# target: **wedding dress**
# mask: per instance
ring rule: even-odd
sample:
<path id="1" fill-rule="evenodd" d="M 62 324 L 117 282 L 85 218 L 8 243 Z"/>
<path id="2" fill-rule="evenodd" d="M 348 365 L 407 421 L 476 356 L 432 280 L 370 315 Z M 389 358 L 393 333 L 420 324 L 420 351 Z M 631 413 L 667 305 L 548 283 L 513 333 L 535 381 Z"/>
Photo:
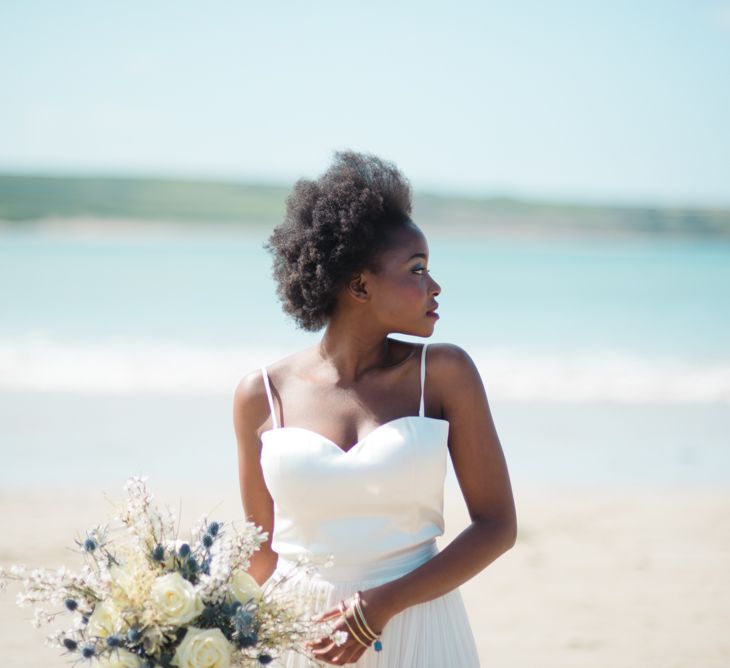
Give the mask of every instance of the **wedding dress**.
<path id="1" fill-rule="evenodd" d="M 449 421 L 424 416 L 424 384 L 427 343 L 421 350 L 421 394 L 419 416 L 403 416 L 380 425 L 347 451 L 321 434 L 302 427 L 278 426 L 267 369 L 261 368 L 272 416 L 273 428 L 261 433 L 261 463 L 266 485 L 274 501 L 274 525 L 271 547 L 280 556 L 271 580 L 290 572 L 300 554 L 319 567 L 314 574 L 298 571 L 281 585 L 294 588 L 311 602 L 308 611 L 314 614 L 336 606 L 342 599 L 404 575 L 438 554 L 436 537 L 444 533 L 443 496 L 447 462 Z M 410 606 L 390 618 L 382 630 L 382 650 L 377 653 L 371 645 L 351 667 L 360 668 L 478 668 L 479 662 L 475 641 L 459 588 L 434 599 Z M 312 665 L 305 656 L 292 650 L 270 665 L 285 668 L 303 668 Z M 334 565 L 324 565 L 331 554 Z"/>

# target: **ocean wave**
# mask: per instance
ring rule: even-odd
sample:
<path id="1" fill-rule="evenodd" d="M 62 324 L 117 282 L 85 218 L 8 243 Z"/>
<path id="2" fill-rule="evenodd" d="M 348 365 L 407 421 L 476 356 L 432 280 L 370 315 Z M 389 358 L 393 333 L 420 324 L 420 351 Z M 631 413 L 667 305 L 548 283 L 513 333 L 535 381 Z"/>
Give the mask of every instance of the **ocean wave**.
<path id="1" fill-rule="evenodd" d="M 0 389 L 7 391 L 51 391 L 108 393 L 230 394 L 244 374 L 292 353 L 291 349 L 263 346 L 258 344 L 209 347 L 176 341 L 148 341 L 112 340 L 89 344 L 63 342 L 44 336 L 29 336 L 21 339 L 0 341 Z M 700 361 L 675 358 L 647 358 L 633 352 L 604 350 L 582 351 L 539 351 L 505 347 L 486 347 L 480 350 L 468 350 L 478 367 L 490 400 L 533 400 L 563 402 L 615 401 L 625 403 L 681 403 L 730 402 L 730 360 Z"/>

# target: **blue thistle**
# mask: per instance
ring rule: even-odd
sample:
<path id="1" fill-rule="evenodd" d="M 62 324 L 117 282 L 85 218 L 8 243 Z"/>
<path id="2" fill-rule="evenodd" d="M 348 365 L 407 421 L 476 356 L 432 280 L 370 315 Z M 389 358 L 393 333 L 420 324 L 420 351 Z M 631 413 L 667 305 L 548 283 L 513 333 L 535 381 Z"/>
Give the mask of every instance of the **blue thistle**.
<path id="1" fill-rule="evenodd" d="M 187 543 L 183 543 L 180 547 L 178 551 L 179 556 L 183 558 L 187 557 L 190 553 L 190 547 Z"/>
<path id="2" fill-rule="evenodd" d="M 239 634 L 236 639 L 237 643 L 240 648 L 245 648 L 252 647 L 256 645 L 258 641 L 258 637 L 255 631 L 252 631 L 246 634 Z"/>
<path id="3" fill-rule="evenodd" d="M 108 646 L 113 647 L 119 647 L 123 645 L 122 640 L 119 636 L 115 635 L 112 635 L 108 636 L 106 641 Z"/>
<path id="4" fill-rule="evenodd" d="M 94 645 L 86 645 L 82 648 L 81 653 L 84 658 L 90 658 L 96 655 L 96 650 Z"/>
<path id="5" fill-rule="evenodd" d="M 207 533 L 214 537 L 217 536 L 220 527 L 219 523 L 214 521 L 214 522 L 210 523 L 210 524 L 207 529 Z"/>
<path id="6" fill-rule="evenodd" d="M 128 630 L 127 634 L 127 638 L 130 643 L 135 644 L 141 639 L 142 634 L 140 629 L 133 627 Z"/>
<path id="7" fill-rule="evenodd" d="M 83 546 L 85 551 L 92 552 L 96 550 L 98 546 L 97 542 L 93 538 L 87 537 L 84 542 Z"/>
<path id="8" fill-rule="evenodd" d="M 202 540 L 203 545 L 207 548 L 210 548 L 213 544 L 214 540 L 212 536 L 211 535 L 206 533 L 203 537 Z"/>
<path id="9" fill-rule="evenodd" d="M 67 609 L 72 612 L 76 610 L 78 606 L 78 602 L 73 599 L 69 598 L 64 601 L 64 604 Z"/>
<path id="10" fill-rule="evenodd" d="M 260 664 L 269 664 L 272 660 L 273 662 L 273 658 L 271 655 L 264 653 L 262 653 L 257 657 Z"/>
<path id="11" fill-rule="evenodd" d="M 254 619 L 254 615 L 250 612 L 240 606 L 231 617 L 231 622 L 234 627 L 239 633 L 244 634 L 249 631 Z"/>
<path id="12" fill-rule="evenodd" d="M 164 560 L 165 552 L 163 546 L 158 544 L 154 549 L 152 553 L 152 557 L 154 561 L 161 562 Z"/>
<path id="13" fill-rule="evenodd" d="M 64 638 L 63 640 L 63 644 L 65 648 L 72 651 L 77 649 L 78 645 L 76 641 L 70 638 Z"/>
<path id="14" fill-rule="evenodd" d="M 255 619 L 255 609 L 249 606 L 239 605 L 230 619 L 230 624 L 234 630 L 233 639 L 239 647 L 244 648 L 250 647 L 256 645 L 258 641 L 257 631 L 254 627 Z"/>
<path id="15" fill-rule="evenodd" d="M 201 620 L 207 622 L 211 622 L 215 619 L 216 611 L 215 607 L 211 606 L 206 606 L 203 610 L 200 616 Z"/>

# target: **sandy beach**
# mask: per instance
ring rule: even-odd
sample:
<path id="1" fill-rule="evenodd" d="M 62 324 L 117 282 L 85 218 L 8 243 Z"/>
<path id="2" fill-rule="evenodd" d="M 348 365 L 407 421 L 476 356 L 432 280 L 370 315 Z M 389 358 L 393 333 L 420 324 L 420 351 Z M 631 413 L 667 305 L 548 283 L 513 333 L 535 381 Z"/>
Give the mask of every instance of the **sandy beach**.
<path id="1" fill-rule="evenodd" d="M 725 632 L 730 624 L 730 536 L 725 528 L 730 509 L 730 492 L 693 489 L 615 490 L 583 488 L 514 488 L 519 520 L 519 537 L 515 547 L 461 587 L 479 649 L 482 666 L 497 668 L 654 666 L 664 668 L 718 668 L 730 665 L 730 643 Z M 81 557 L 68 550 L 83 530 L 112 516 L 112 501 L 122 502 L 125 494 L 119 489 L 89 487 L 83 490 L 17 490 L 0 494 L 0 521 L 3 527 L 0 566 L 22 563 L 34 567 L 81 566 Z M 4 668 L 47 668 L 72 664 L 71 658 L 43 645 L 46 628 L 36 629 L 30 623 L 33 609 L 15 606 L 16 584 L 0 594 L 1 649 Z M 227 492 L 208 487 L 183 495 L 182 528 L 187 531 L 203 512 L 229 522 L 242 520 L 236 488 Z M 451 491 L 445 500 L 446 533 L 439 541 L 440 550 L 469 523 L 463 500 Z M 181 500 L 178 491 L 151 487 L 159 501 L 177 509 Z"/>

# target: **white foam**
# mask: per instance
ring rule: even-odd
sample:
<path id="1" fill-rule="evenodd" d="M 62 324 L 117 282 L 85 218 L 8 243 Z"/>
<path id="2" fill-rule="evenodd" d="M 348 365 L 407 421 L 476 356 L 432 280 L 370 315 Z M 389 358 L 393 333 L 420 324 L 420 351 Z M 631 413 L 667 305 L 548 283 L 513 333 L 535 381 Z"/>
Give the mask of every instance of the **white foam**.
<path id="1" fill-rule="evenodd" d="M 489 396 L 508 399 L 572 402 L 614 401 L 624 403 L 702 403 L 713 402 L 730 403 L 730 359 L 712 362 L 665 357 L 646 358 L 631 352 L 610 350 L 552 353 L 526 353 L 517 349 L 495 348 L 473 356 L 480 370 Z"/>
<path id="2" fill-rule="evenodd" d="M 104 392 L 138 393 L 143 392 L 156 392 L 178 394 L 198 394 L 219 393 L 232 391 L 242 374 L 275 358 L 275 354 L 270 358 L 260 347 L 214 348 L 196 347 L 173 341 L 145 341 L 113 340 L 92 344 L 78 344 L 53 341 L 40 333 L 19 341 L 0 340 L 0 388 L 47 391 Z"/>
<path id="3" fill-rule="evenodd" d="M 109 340 L 92 344 L 65 343 L 37 333 L 21 340 L 0 340 L 0 390 L 20 390 L 113 393 L 230 394 L 243 374 L 288 355 L 293 350 L 256 345 L 203 347 L 172 341 Z M 648 359 L 621 351 L 599 351 L 575 353 L 536 352 L 513 348 L 488 348 L 469 352 L 479 368 L 489 399 L 571 402 L 606 400 L 627 403 L 660 402 L 730 402 L 730 360 L 712 363 L 673 359 Z"/>

